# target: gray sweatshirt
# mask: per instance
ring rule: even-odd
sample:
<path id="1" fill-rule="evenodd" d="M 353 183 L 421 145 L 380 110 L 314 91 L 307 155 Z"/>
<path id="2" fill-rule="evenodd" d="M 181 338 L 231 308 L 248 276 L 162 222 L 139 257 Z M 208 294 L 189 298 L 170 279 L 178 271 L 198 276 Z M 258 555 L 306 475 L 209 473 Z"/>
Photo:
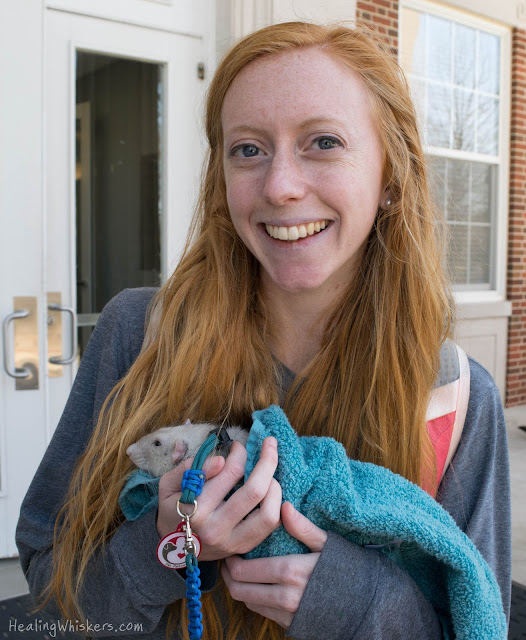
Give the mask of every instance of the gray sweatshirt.
<path id="1" fill-rule="evenodd" d="M 143 288 L 123 291 L 106 306 L 98 322 L 82 361 L 62 417 L 22 504 L 16 537 L 22 566 L 33 595 L 38 596 L 47 584 L 51 572 L 53 527 L 78 457 L 83 453 L 105 398 L 116 383 L 124 376 L 139 353 L 143 340 L 146 308 L 156 290 Z M 312 574 L 298 609 L 286 634 L 298 640 L 326 638 L 348 640 L 438 640 L 443 636 L 436 614 L 410 577 L 379 551 L 355 545 L 330 532 L 328 539 Z M 494 572 L 501 589 L 504 609 L 509 619 L 511 583 L 511 539 L 509 471 L 505 424 L 499 395 L 491 376 L 477 363 L 470 359 L 471 387 L 467 416 L 459 447 L 439 488 L 437 499 L 478 548 Z M 102 552 L 92 559 L 81 595 L 81 605 L 88 622 L 85 635 L 93 637 L 149 638 L 153 640 L 164 640 L 167 620 L 166 606 L 184 597 L 186 585 L 180 573 L 162 566 L 155 557 L 159 538 L 156 528 L 156 511 L 152 510 L 136 521 L 123 523 Z M 201 562 L 202 591 L 211 590 L 217 581 L 217 563 Z M 46 610 L 59 621 L 59 612 L 52 605 Z"/>

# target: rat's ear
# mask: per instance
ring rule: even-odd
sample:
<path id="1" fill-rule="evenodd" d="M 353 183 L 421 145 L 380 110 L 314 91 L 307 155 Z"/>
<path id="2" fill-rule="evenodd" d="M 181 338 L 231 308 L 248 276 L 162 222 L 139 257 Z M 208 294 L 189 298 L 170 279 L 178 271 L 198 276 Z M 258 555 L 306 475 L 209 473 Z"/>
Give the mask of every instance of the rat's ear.
<path id="1" fill-rule="evenodd" d="M 180 463 L 184 458 L 188 450 L 188 446 L 186 442 L 182 440 L 176 440 L 171 455 L 173 463 L 176 464 Z"/>
<path id="2" fill-rule="evenodd" d="M 187 419 L 184 424 L 186 427 L 186 425 L 190 425 L 192 424 L 190 419 Z"/>

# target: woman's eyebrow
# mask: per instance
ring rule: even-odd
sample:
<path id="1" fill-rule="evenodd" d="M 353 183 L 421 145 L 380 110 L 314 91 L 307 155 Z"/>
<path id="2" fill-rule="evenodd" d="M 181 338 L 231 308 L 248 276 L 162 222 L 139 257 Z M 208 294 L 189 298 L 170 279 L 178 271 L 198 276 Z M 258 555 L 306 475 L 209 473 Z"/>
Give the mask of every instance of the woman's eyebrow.
<path id="1" fill-rule="evenodd" d="M 245 133 L 250 134 L 261 135 L 265 135 L 265 130 L 259 128 L 244 124 L 229 128 L 225 129 L 225 135 L 235 135 Z"/>
<path id="2" fill-rule="evenodd" d="M 345 128 L 345 124 L 341 121 L 337 119 L 323 116 L 313 116 L 301 122 L 297 126 L 297 130 L 303 130 L 316 125 L 335 125 L 339 127 Z M 225 130 L 225 135 L 234 135 L 244 133 L 259 135 L 264 135 L 267 133 L 264 129 L 246 124 L 241 124 Z"/>
<path id="3" fill-rule="evenodd" d="M 301 122 L 297 127 L 302 130 L 313 126 L 322 125 L 327 125 L 331 126 L 336 125 L 336 126 L 345 128 L 345 124 L 341 121 L 335 118 L 323 116 L 316 116 L 307 119 Z"/>

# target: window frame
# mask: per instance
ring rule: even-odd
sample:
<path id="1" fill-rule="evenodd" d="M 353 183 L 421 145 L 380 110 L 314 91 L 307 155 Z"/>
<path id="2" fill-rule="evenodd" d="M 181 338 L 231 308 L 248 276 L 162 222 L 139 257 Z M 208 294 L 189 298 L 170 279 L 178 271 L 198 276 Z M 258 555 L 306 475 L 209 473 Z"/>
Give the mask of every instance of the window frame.
<path id="1" fill-rule="evenodd" d="M 471 289 L 465 289 L 467 285 L 453 286 L 453 294 L 457 303 L 486 303 L 506 301 L 508 238 L 509 174 L 511 89 L 511 28 L 494 20 L 478 16 L 467 11 L 447 6 L 428 0 L 401 0 L 399 7 L 399 36 L 398 61 L 402 69 L 403 29 L 403 9 L 407 8 L 426 13 L 492 34 L 499 37 L 501 45 L 499 71 L 499 132 L 498 155 L 494 156 L 471 152 L 424 145 L 424 154 L 468 161 L 481 161 L 498 166 L 496 209 L 494 213 L 495 222 L 494 255 L 493 262 L 490 266 L 493 283 L 490 289 L 477 289 L 476 285 Z"/>

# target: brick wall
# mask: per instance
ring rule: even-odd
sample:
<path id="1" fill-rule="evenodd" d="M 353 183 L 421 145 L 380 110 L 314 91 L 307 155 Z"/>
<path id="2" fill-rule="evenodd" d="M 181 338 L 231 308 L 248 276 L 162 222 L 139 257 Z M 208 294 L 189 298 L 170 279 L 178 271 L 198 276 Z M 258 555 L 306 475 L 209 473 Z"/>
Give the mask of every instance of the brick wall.
<path id="1" fill-rule="evenodd" d="M 384 36 L 396 56 L 398 51 L 398 38 L 399 28 L 398 26 L 399 4 L 398 0 L 367 0 L 369 1 L 358 0 L 356 12 L 356 20 L 358 24 L 368 26 Z"/>
<path id="2" fill-rule="evenodd" d="M 507 297 L 512 303 L 512 314 L 509 325 L 507 375 L 506 406 L 513 406 L 526 403 L 526 30 L 514 28 L 512 39 L 512 89 L 511 112 L 510 169 L 509 229 L 508 250 L 508 278 Z"/>

